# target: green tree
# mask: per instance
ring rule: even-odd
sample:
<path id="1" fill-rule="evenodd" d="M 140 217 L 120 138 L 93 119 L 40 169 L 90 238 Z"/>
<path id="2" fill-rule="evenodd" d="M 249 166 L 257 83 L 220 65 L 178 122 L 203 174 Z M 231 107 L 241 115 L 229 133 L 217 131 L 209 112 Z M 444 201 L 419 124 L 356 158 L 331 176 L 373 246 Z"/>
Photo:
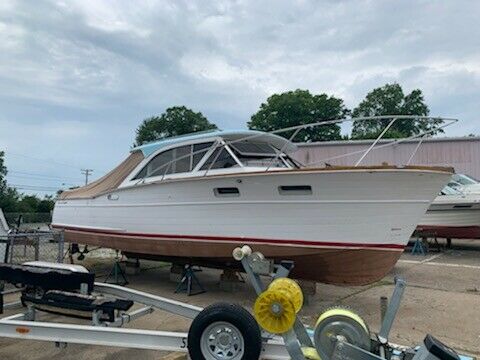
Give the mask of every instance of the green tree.
<path id="1" fill-rule="evenodd" d="M 48 213 L 53 210 L 55 203 L 53 196 L 49 195 L 45 195 L 45 197 L 41 200 L 38 203 L 37 207 L 36 212 L 41 213 Z"/>
<path id="2" fill-rule="evenodd" d="M 4 151 L 0 151 L 0 190 L 2 190 L 5 186 L 6 188 L 6 183 L 5 176 L 8 174 L 7 169 L 4 163 L 4 155 L 5 155 Z"/>
<path id="3" fill-rule="evenodd" d="M 15 212 L 28 213 L 33 213 L 37 212 L 38 206 L 40 202 L 40 199 L 34 195 L 23 195 L 20 200 L 17 204 L 17 211 Z"/>
<path id="4" fill-rule="evenodd" d="M 15 189 L 8 186 L 5 178 L 7 174 L 7 169 L 4 162 L 4 152 L 0 150 L 0 208 L 5 212 L 12 212 L 16 211 L 16 206 L 19 199 L 19 194 Z"/>
<path id="5" fill-rule="evenodd" d="M 353 111 L 352 117 L 362 117 L 388 115 L 412 115 L 427 116 L 430 110 L 425 102 L 421 89 L 414 90 L 409 94 L 405 95 L 401 86 L 396 83 L 384 85 L 371 91 L 365 98 Z M 444 121 L 437 119 L 428 120 L 422 119 L 417 120 L 397 120 L 383 137 L 388 138 L 401 138 L 413 136 L 434 129 Z M 392 119 L 381 120 L 373 120 L 355 121 L 353 124 L 352 135 L 352 139 L 370 139 L 378 137 Z M 432 135 L 443 130 L 431 131 Z"/>
<path id="6" fill-rule="evenodd" d="M 15 188 L 9 187 L 5 178 L 8 172 L 4 162 L 4 152 L 0 150 L 0 209 L 2 209 L 4 213 L 47 213 L 54 209 L 55 200 L 53 196 L 46 195 L 43 199 L 41 199 L 35 195 L 28 195 L 20 194 Z"/>
<path id="7" fill-rule="evenodd" d="M 200 112 L 195 112 L 183 106 L 169 107 L 161 116 L 155 116 L 145 119 L 136 130 L 136 137 L 135 142 L 137 146 L 148 142 L 173 136 L 175 136 L 202 131 L 217 129 L 216 125 L 209 122 L 207 118 Z"/>
<path id="8" fill-rule="evenodd" d="M 313 95 L 307 90 L 296 89 L 298 90 L 273 95 L 268 98 L 266 103 L 262 103 L 259 110 L 251 117 L 251 121 L 247 124 L 250 129 L 265 131 L 272 131 L 294 126 L 342 118 L 350 112 L 345 108 L 343 100 L 325 94 Z M 301 130 L 296 136 L 294 140 L 308 142 L 334 140 L 341 139 L 340 125 L 335 124 L 331 124 Z M 277 134 L 288 138 L 292 132 L 283 132 Z"/>

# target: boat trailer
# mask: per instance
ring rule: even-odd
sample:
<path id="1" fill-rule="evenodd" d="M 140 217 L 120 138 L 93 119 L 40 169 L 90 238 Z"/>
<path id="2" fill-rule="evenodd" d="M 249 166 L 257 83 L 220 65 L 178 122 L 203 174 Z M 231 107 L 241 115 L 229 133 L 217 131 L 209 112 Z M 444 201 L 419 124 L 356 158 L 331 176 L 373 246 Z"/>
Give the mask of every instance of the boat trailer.
<path id="1" fill-rule="evenodd" d="M 0 319 L 0 337 L 47 341 L 53 342 L 59 347 L 64 347 L 69 343 L 187 352 L 192 360 L 250 360 L 261 359 L 284 360 L 290 359 L 297 360 L 315 359 L 330 360 L 450 360 L 473 359 L 460 355 L 430 335 L 426 336 L 422 344 L 414 348 L 391 344 L 388 339 L 406 284 L 402 279 L 396 279 L 394 292 L 386 310 L 379 334 L 371 333 L 363 319 L 348 308 L 334 307 L 327 309 L 319 318 L 313 330 L 302 323 L 297 315 L 303 304 L 303 294 L 297 283 L 287 277 L 295 264 L 287 260 L 277 264 L 247 246 L 233 250 L 233 257 L 241 262 L 248 277 L 258 296 L 252 314 L 239 305 L 228 303 L 216 303 L 204 308 L 117 285 L 95 282 L 95 275 L 82 266 L 40 262 L 29 262 L 22 265 L 0 264 L 0 311 L 21 304 L 26 308 L 25 312 Z M 152 313 L 155 308 L 193 320 L 188 332 L 174 332 L 127 328 L 122 326 L 138 318 Z M 91 320 L 91 325 L 82 325 L 39 321 L 38 312 L 47 312 Z M 21 294 L 19 302 L 4 305 L 4 295 L 17 291 Z M 274 279 L 267 288 L 260 276 L 269 276 Z M 4 283 L 14 284 L 18 289 L 4 290 Z M 142 306 L 132 311 L 135 303 Z"/>

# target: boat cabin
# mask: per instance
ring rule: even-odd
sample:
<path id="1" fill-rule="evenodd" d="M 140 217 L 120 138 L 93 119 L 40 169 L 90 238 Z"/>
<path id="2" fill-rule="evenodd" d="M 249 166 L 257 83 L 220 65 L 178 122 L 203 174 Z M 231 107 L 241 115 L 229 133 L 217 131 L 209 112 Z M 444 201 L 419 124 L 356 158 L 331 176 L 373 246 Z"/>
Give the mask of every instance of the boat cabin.
<path id="1" fill-rule="evenodd" d="M 262 171 L 283 169 L 298 168 L 297 163 L 286 154 L 296 150 L 296 146 L 286 139 L 276 135 L 255 131 L 244 131 L 222 131 L 204 132 L 190 135 L 171 138 L 151 143 L 134 148 L 132 152 L 142 152 L 144 158 L 125 180 L 120 187 L 168 179 L 212 175 L 229 173 Z"/>
<path id="2" fill-rule="evenodd" d="M 134 186 L 172 179 L 195 177 L 244 172 L 272 171 L 299 168 L 298 163 L 286 154 L 297 150 L 297 146 L 284 138 L 273 134 L 248 130 L 237 131 L 212 131 L 202 132 L 164 139 L 133 148 L 129 157 L 114 169 L 103 177 L 83 187 L 62 192 L 59 199 L 80 198 L 93 198 L 116 189 Z"/>

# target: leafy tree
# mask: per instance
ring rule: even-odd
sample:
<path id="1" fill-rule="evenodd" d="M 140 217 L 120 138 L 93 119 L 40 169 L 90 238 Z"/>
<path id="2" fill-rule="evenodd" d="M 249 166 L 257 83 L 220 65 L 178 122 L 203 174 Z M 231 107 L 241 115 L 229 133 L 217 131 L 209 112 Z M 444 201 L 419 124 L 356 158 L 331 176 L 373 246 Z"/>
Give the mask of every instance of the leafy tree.
<path id="1" fill-rule="evenodd" d="M 4 152 L 0 150 L 0 209 L 2 209 L 4 213 L 16 213 L 20 212 L 25 213 L 47 213 L 53 210 L 55 201 L 53 197 L 48 195 L 41 199 L 34 195 L 27 195 L 19 194 L 16 189 L 8 186 L 5 178 L 8 172 L 4 162 Z"/>
<path id="2" fill-rule="evenodd" d="M 8 186 L 5 178 L 7 174 L 7 169 L 4 163 L 4 152 L 0 150 L 0 208 L 5 212 L 11 212 L 16 210 L 16 206 L 19 199 L 19 194 L 15 189 Z"/>
<path id="3" fill-rule="evenodd" d="M 207 118 L 202 113 L 193 111 L 183 106 L 169 107 L 161 116 L 155 116 L 145 119 L 136 130 L 136 146 L 141 145 L 148 142 L 169 137 L 213 129 L 217 129 L 216 125 L 209 122 Z"/>
<path id="4" fill-rule="evenodd" d="M 3 190 L 4 187 L 6 187 L 6 182 L 5 177 L 7 174 L 7 169 L 4 163 L 4 155 L 5 155 L 4 151 L 0 151 L 0 191 Z"/>
<path id="5" fill-rule="evenodd" d="M 336 98 L 325 94 L 313 95 L 307 90 L 296 89 L 298 90 L 273 95 L 268 98 L 266 103 L 262 103 L 259 110 L 251 117 L 251 121 L 247 124 L 250 129 L 265 131 L 272 131 L 294 126 L 342 118 L 350 112 L 345 107 L 342 99 Z M 341 139 L 340 126 L 336 124 L 331 124 L 301 130 L 295 137 L 295 140 L 307 142 L 319 141 L 336 140 Z M 277 134 L 289 138 L 294 132 L 283 132 Z"/>
<path id="6" fill-rule="evenodd" d="M 55 201 L 53 197 L 49 195 L 46 195 L 43 199 L 38 202 L 36 212 L 41 213 L 48 213 L 53 210 L 55 203 Z"/>
<path id="7" fill-rule="evenodd" d="M 37 212 L 37 209 L 40 202 L 40 199 L 34 195 L 23 195 L 17 205 L 16 213 L 17 212 L 28 213 L 32 213 Z"/>
<path id="8" fill-rule="evenodd" d="M 352 117 L 362 117 L 386 115 L 412 115 L 427 116 L 429 113 L 429 108 L 425 102 L 421 90 L 417 89 L 406 95 L 399 84 L 396 83 L 392 84 L 387 84 L 382 87 L 377 88 L 368 93 L 366 97 L 353 111 Z M 417 120 L 397 120 L 385 134 L 384 138 L 400 138 L 413 136 L 423 132 L 432 130 L 442 123 L 443 121 L 439 119 L 428 120 L 422 119 Z M 392 119 L 381 120 L 373 120 L 355 121 L 353 125 L 352 134 L 352 139 L 369 139 L 378 137 Z M 430 132 L 433 134 L 444 131 L 440 130 Z"/>

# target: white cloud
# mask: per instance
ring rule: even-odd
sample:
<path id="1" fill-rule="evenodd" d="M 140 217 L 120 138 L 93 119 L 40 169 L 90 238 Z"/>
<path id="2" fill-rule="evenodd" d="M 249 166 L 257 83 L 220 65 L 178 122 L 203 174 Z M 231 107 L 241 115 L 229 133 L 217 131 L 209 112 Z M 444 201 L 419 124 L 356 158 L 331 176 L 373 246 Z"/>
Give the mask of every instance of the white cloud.
<path id="1" fill-rule="evenodd" d="M 135 127 L 145 117 L 162 112 L 166 107 L 181 104 L 202 112 L 223 128 L 241 128 L 260 104 L 272 93 L 305 87 L 313 92 L 325 92 L 344 98 L 348 106 L 353 107 L 374 87 L 397 80 L 407 92 L 417 88 L 422 89 L 433 114 L 463 118 L 463 125 L 451 130 L 451 134 L 480 133 L 480 124 L 477 119 L 480 108 L 480 30 L 477 17 L 480 10 L 480 3 L 469 1 L 294 1 L 221 1 L 212 3 L 200 1 L 173 2 L 167 1 L 51 1 L 42 2 L 2 1 L 0 7 L 0 147 L 13 152 L 21 143 L 22 152 L 35 152 L 46 158 L 76 159 L 79 165 L 108 169 L 126 152 L 133 141 Z M 13 170 L 27 165 L 11 157 L 7 163 Z M 66 170 L 58 167 L 56 175 Z"/>

